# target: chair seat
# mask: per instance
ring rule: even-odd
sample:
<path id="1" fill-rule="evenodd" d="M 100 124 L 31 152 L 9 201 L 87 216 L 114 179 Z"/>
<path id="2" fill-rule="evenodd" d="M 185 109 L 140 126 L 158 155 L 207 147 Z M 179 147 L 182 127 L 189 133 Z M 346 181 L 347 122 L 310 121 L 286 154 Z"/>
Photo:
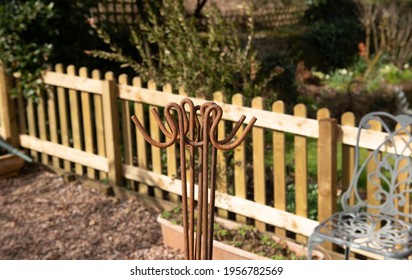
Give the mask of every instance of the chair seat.
<path id="1" fill-rule="evenodd" d="M 358 213 L 338 212 L 322 223 L 317 226 L 315 230 L 315 235 L 325 240 L 344 246 L 348 246 L 352 248 L 356 248 L 382 255 L 388 258 L 404 258 L 408 256 L 412 253 L 412 225 L 408 223 L 390 216 L 370 214 L 363 212 Z"/>

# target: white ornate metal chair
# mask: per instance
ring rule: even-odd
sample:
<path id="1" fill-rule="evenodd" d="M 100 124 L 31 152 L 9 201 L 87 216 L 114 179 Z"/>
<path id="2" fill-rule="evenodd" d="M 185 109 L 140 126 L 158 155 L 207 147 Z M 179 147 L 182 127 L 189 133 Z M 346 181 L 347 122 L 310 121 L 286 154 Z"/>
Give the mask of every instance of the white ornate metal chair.
<path id="1" fill-rule="evenodd" d="M 360 121 L 355 150 L 355 164 L 354 175 L 348 190 L 343 193 L 341 200 L 343 210 L 336 213 L 318 225 L 308 240 L 308 259 L 311 259 L 313 250 L 316 245 L 327 241 L 342 246 L 345 250 L 345 256 L 347 260 L 351 249 L 357 249 L 379 255 L 386 259 L 405 259 L 412 254 L 412 220 L 411 205 L 412 163 L 411 159 L 412 151 L 412 117 L 408 115 L 401 115 L 395 116 L 382 112 L 375 112 L 365 115 Z M 382 139 L 374 151 L 368 154 L 365 160 L 361 161 L 359 142 L 362 135 L 368 133 L 366 129 L 370 128 L 370 121 L 378 121 L 386 135 L 382 134 Z M 360 183 L 362 176 L 366 173 L 366 178 L 375 188 L 372 196 L 368 195 L 370 202 L 366 199 Z M 367 172 L 369 163 L 376 164 L 372 171 Z M 379 137 L 374 137 L 372 141 L 377 141 Z"/>

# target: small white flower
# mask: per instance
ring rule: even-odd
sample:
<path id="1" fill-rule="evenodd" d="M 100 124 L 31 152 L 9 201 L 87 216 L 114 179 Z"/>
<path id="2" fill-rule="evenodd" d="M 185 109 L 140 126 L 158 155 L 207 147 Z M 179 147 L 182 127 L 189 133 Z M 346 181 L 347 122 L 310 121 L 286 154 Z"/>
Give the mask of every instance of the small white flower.
<path id="1" fill-rule="evenodd" d="M 170 55 L 171 52 L 170 51 L 166 49 L 165 52 L 166 55 Z"/>
<path id="2" fill-rule="evenodd" d="M 407 64 L 404 64 L 404 69 L 409 69 L 410 66 L 409 63 L 405 63 Z"/>
<path id="3" fill-rule="evenodd" d="M 331 77 L 327 74 L 325 76 L 326 81 L 327 80 Z"/>
<path id="4" fill-rule="evenodd" d="M 338 71 L 341 75 L 345 75 L 349 73 L 348 72 L 346 69 L 339 69 Z"/>
<path id="5" fill-rule="evenodd" d="M 322 80 L 325 78 L 325 74 L 319 71 L 315 71 L 313 72 L 312 73 L 312 74 Z"/>

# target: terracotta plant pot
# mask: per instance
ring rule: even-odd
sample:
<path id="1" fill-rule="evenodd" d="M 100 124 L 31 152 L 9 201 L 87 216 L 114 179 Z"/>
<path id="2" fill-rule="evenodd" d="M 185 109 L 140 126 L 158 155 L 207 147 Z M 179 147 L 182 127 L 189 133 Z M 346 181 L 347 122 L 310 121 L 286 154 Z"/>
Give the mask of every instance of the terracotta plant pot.
<path id="1" fill-rule="evenodd" d="M 269 260 L 269 258 L 258 255 L 224 243 L 214 240 L 213 245 L 213 260 Z M 161 226 L 163 241 L 165 245 L 179 250 L 184 251 L 183 234 L 183 227 L 179 225 L 174 224 L 160 216 L 157 219 Z M 274 235 L 270 236 L 276 241 L 281 241 L 286 242 L 290 250 L 294 252 L 298 256 L 306 256 L 307 252 L 307 248 L 301 245 Z M 227 228 L 233 228 L 240 227 L 241 225 L 232 221 L 217 218 L 216 220 L 219 224 L 223 224 Z M 313 256 L 321 260 L 330 258 L 327 256 L 322 252 L 314 250 Z"/>
<path id="2" fill-rule="evenodd" d="M 24 160 L 21 158 L 15 155 L 11 154 L 8 154 L 0 156 L 0 179 L 8 178 L 14 176 L 18 175 L 18 173 L 24 165 Z"/>

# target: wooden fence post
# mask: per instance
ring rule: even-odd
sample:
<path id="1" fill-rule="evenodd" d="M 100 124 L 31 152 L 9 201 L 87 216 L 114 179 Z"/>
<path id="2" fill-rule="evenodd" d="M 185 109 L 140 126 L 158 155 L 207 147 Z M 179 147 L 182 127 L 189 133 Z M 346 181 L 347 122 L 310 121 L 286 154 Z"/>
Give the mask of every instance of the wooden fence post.
<path id="1" fill-rule="evenodd" d="M 318 164 L 318 221 L 323 221 L 332 215 L 337 210 L 337 192 L 336 194 L 337 186 L 337 142 L 336 144 L 337 136 L 337 123 L 336 119 L 319 119 L 319 135 L 317 152 Z M 332 249 L 331 244 L 325 244 L 325 249 Z"/>
<path id="2" fill-rule="evenodd" d="M 109 184 L 113 186 L 118 186 L 121 184 L 122 176 L 122 166 L 120 150 L 120 134 L 119 125 L 118 106 L 117 102 L 118 96 L 118 89 L 116 83 L 112 80 L 105 80 L 103 83 L 103 95 L 102 99 L 104 116 L 104 129 L 105 133 L 106 153 L 108 161 L 108 168 L 109 166 L 108 176 Z"/>
<path id="3" fill-rule="evenodd" d="M 0 63 L 0 126 L 1 130 L 0 131 L 0 135 L 4 140 L 8 142 L 12 145 L 16 147 L 19 145 L 16 114 L 14 108 L 8 88 L 6 71 L 4 66 Z"/>

